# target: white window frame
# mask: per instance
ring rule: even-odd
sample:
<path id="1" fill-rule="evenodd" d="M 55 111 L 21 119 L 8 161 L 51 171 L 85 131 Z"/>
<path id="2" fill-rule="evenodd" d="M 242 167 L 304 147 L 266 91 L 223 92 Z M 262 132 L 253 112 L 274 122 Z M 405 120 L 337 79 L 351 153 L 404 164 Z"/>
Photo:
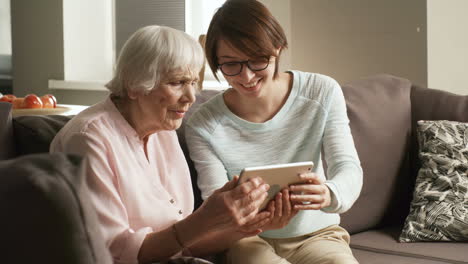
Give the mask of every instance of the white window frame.
<path id="1" fill-rule="evenodd" d="M 98 1 L 92 0 L 63 0 L 63 28 L 64 62 L 64 80 L 49 80 L 49 89 L 68 90 L 84 90 L 107 91 L 104 84 L 112 78 L 113 68 L 115 61 L 114 26 L 114 0 L 102 0 Z"/>

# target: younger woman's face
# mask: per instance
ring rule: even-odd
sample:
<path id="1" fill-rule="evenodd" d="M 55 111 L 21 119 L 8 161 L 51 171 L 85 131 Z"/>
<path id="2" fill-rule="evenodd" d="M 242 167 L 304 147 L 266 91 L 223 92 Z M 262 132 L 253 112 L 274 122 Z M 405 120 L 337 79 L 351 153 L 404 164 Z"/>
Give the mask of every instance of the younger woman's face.
<path id="1" fill-rule="evenodd" d="M 265 87 L 269 87 L 272 83 L 275 70 L 275 57 L 268 58 L 260 57 L 256 58 L 247 56 L 240 51 L 234 48 L 227 42 L 223 40 L 219 40 L 217 47 L 217 51 L 218 63 L 219 65 L 227 63 L 250 61 L 251 66 L 262 64 L 262 60 L 269 63 L 265 69 L 256 71 L 251 70 L 247 65 L 247 63 L 243 63 L 241 72 L 239 74 L 232 76 L 227 75 L 222 71 L 223 75 L 236 92 L 243 96 L 254 97 L 258 97 L 266 91 Z"/>

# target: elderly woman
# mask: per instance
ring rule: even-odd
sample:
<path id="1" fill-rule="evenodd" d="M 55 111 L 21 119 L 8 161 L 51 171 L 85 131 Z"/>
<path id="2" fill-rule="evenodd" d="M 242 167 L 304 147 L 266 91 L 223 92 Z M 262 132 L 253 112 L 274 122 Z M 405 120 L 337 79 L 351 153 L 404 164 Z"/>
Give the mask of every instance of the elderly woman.
<path id="1" fill-rule="evenodd" d="M 258 234 L 261 228 L 268 220 L 269 212 L 258 213 L 258 207 L 267 194 L 268 186 L 258 178 L 239 186 L 235 178 L 214 193 L 199 209 L 192 213 L 194 204 L 188 167 L 174 130 L 179 127 L 186 112 L 194 102 L 197 91 L 197 77 L 204 61 L 202 49 L 194 39 L 181 31 L 161 26 L 147 26 L 135 32 L 125 44 L 118 59 L 115 77 L 106 85 L 111 93 L 107 99 L 78 114 L 61 130 L 51 144 L 51 152 L 65 152 L 79 154 L 87 158 L 87 178 L 92 200 L 99 216 L 102 232 L 115 263 L 134 263 L 164 260 L 181 254 L 199 256 L 222 250 L 238 239 Z"/>

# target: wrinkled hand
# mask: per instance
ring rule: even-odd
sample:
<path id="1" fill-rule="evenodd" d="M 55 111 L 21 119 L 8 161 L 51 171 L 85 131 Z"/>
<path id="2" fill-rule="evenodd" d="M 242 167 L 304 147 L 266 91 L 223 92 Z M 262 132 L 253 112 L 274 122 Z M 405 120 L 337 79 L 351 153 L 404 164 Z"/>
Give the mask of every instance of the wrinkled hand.
<path id="1" fill-rule="evenodd" d="M 288 189 L 283 189 L 282 191 L 277 193 L 274 200 L 270 201 L 267 207 L 270 214 L 269 220 L 265 226 L 261 227 L 263 231 L 267 230 L 278 229 L 285 227 L 293 217 L 297 214 L 298 210 L 293 208 L 293 205 L 290 199 L 290 193 Z"/>
<path id="2" fill-rule="evenodd" d="M 298 175 L 304 183 L 291 185 L 289 190 L 293 193 L 290 196 L 290 200 L 294 203 L 293 208 L 296 210 L 318 210 L 328 206 L 331 204 L 331 196 L 329 188 L 325 185 L 323 180 L 315 173 L 306 173 Z"/>
<path id="3" fill-rule="evenodd" d="M 214 232 L 219 232 L 237 234 L 239 239 L 243 237 L 255 235 L 262 231 L 259 227 L 264 225 L 271 213 L 267 211 L 258 213 L 259 207 L 263 201 L 267 196 L 269 185 L 264 183 L 261 178 L 254 178 L 237 186 L 238 176 L 235 176 L 234 179 L 227 183 L 221 188 L 215 191 L 202 205 L 199 210 L 205 214 L 206 221 L 208 221 Z"/>

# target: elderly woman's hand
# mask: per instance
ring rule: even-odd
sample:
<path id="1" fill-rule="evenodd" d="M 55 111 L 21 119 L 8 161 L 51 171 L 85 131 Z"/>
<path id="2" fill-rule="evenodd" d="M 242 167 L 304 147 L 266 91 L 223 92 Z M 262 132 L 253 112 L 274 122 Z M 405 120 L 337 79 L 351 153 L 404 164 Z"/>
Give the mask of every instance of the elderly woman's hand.
<path id="1" fill-rule="evenodd" d="M 238 176 L 235 176 L 234 179 L 227 183 L 221 188 L 214 192 L 203 204 L 199 209 L 205 216 L 206 221 L 210 223 L 211 229 L 215 232 L 237 233 L 241 238 L 258 234 L 263 230 L 259 228 L 269 221 L 270 212 L 266 211 L 258 213 L 260 205 L 267 196 L 269 185 L 265 184 L 261 178 L 254 178 L 237 186 Z"/>
<path id="2" fill-rule="evenodd" d="M 305 183 L 291 185 L 290 189 L 292 193 L 290 197 L 291 200 L 294 204 L 294 209 L 301 210 L 318 210 L 328 206 L 331 204 L 331 196 L 330 191 L 327 185 L 325 185 L 323 180 L 315 173 L 305 173 L 300 175 L 301 180 Z"/>
<path id="3" fill-rule="evenodd" d="M 265 226 L 261 227 L 263 231 L 267 230 L 278 229 L 285 227 L 289 222 L 298 212 L 298 210 L 293 208 L 293 205 L 290 199 L 290 193 L 288 189 L 284 189 L 276 194 L 275 199 L 270 201 L 267 207 L 270 214 L 269 222 Z"/>

